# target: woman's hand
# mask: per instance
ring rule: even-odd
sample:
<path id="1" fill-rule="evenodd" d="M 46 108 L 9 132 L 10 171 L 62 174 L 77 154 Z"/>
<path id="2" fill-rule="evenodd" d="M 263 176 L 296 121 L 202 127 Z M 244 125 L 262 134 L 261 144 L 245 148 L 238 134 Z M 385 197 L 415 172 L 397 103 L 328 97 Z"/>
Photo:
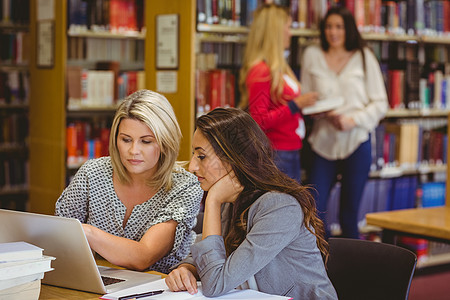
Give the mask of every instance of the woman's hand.
<path id="1" fill-rule="evenodd" d="M 356 125 L 352 117 L 341 115 L 336 114 L 332 112 L 327 115 L 327 117 L 332 124 L 339 130 L 343 131 L 347 131 L 353 129 Z"/>
<path id="2" fill-rule="evenodd" d="M 319 94 L 316 92 L 307 92 L 309 93 L 302 94 L 294 99 L 293 100 L 300 109 L 305 107 L 310 106 L 315 104 L 318 98 Z"/>
<path id="3" fill-rule="evenodd" d="M 170 290 L 175 292 L 182 291 L 187 291 L 191 294 L 194 294 L 198 292 L 197 287 L 197 281 L 196 277 L 194 273 L 196 274 L 196 270 L 194 266 L 189 264 L 182 264 L 175 269 L 165 278 L 165 281 Z"/>
<path id="4" fill-rule="evenodd" d="M 238 180 L 234 172 L 230 171 L 224 176 L 215 183 L 212 186 L 208 192 L 208 196 L 206 200 L 207 202 L 209 197 L 211 199 L 220 204 L 228 202 L 234 202 L 243 189 L 243 187 Z"/>

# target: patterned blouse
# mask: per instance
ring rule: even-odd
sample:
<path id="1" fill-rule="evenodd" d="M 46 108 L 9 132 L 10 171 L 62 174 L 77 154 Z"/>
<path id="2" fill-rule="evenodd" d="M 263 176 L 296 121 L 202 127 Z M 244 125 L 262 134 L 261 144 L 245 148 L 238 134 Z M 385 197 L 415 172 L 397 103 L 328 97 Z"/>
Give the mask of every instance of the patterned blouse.
<path id="1" fill-rule="evenodd" d="M 173 186 L 169 191 L 159 190 L 150 200 L 135 206 L 124 228 L 123 224 L 126 208 L 115 193 L 113 182 L 113 170 L 110 157 L 103 157 L 96 159 L 90 160 L 82 165 L 68 186 L 57 200 L 55 214 L 61 216 L 75 218 L 84 223 L 90 224 L 104 231 L 117 236 L 139 241 L 151 226 L 171 220 L 178 222 L 173 249 L 169 253 L 148 269 L 168 273 L 170 267 L 183 259 L 189 254 L 191 245 L 194 241 L 195 233 L 191 230 L 195 224 L 203 192 L 196 177 L 183 169 L 172 172 Z"/>

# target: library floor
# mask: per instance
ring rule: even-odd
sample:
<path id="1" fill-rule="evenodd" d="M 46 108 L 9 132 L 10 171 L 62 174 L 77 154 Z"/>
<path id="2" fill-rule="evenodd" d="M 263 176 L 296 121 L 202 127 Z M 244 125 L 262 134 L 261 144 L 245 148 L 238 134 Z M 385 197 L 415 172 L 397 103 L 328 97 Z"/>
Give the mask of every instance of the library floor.
<path id="1" fill-rule="evenodd" d="M 449 299 L 450 291 L 450 265 L 445 265 L 440 267 L 434 267 L 433 269 L 429 269 L 417 270 L 414 276 L 411 284 L 409 296 L 409 300 L 440 300 Z"/>

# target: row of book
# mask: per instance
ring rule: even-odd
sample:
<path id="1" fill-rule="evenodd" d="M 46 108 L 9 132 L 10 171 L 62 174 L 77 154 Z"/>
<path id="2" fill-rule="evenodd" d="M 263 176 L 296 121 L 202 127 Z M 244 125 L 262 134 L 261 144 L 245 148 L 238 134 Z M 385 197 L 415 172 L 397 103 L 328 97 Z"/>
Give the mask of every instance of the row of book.
<path id="1" fill-rule="evenodd" d="M 0 104 L 28 104 L 29 102 L 30 87 L 29 82 L 29 73 L 26 71 L 11 70 L 11 71 L 0 72 Z"/>
<path id="2" fill-rule="evenodd" d="M 144 40 L 128 39 L 103 39 L 79 37 L 69 37 L 68 42 L 68 60 L 114 60 L 130 62 L 143 62 L 145 53 L 144 50 Z"/>
<path id="3" fill-rule="evenodd" d="M 450 23 L 449 18 L 444 18 L 450 14 L 450 2 L 443 0 L 435 0 L 431 1 L 421 0 L 407 0 L 393 1 L 371 0 L 302 0 L 280 1 L 246 0 L 197 0 L 197 17 L 199 23 L 228 25 L 229 26 L 247 26 L 251 24 L 253 11 L 263 3 L 273 2 L 288 6 L 291 14 L 293 28 L 301 28 L 318 29 L 320 21 L 332 5 L 345 5 L 353 14 L 358 27 L 363 32 L 387 32 L 395 34 L 407 34 L 432 35 L 450 31 Z"/>
<path id="4" fill-rule="evenodd" d="M 241 43 L 223 43 L 203 42 L 200 46 L 200 54 L 216 54 L 216 65 L 222 68 L 227 67 L 238 68 L 242 65 L 242 61 L 244 54 L 245 44 Z"/>
<path id="5" fill-rule="evenodd" d="M 425 182 L 421 183 L 416 175 L 410 175 L 394 178 L 369 179 L 366 184 L 363 193 L 358 213 L 358 225 L 361 230 L 366 225 L 364 216 L 368 213 L 420 207 L 424 207 L 441 206 L 445 204 L 445 182 Z M 331 232 L 339 232 L 339 207 L 341 183 L 337 182 L 331 191 L 327 209 L 327 223 Z"/>
<path id="6" fill-rule="evenodd" d="M 198 23 L 211 24 L 219 24 L 229 26 L 246 26 L 250 25 L 253 19 L 253 13 L 255 9 L 266 1 L 260 0 L 197 0 L 197 15 Z"/>
<path id="7" fill-rule="evenodd" d="M 202 70 L 198 69 L 196 72 L 196 95 L 197 113 L 202 114 L 219 107 L 235 107 L 236 91 L 236 84 L 235 75 L 229 70 L 220 69 Z"/>
<path id="8" fill-rule="evenodd" d="M 29 60 L 30 42 L 30 36 L 28 32 L 21 32 L 9 33 L 0 33 L 0 43 L 3 47 L 0 47 L 0 63 L 4 64 L 8 64 L 23 65 L 27 64 Z"/>
<path id="9" fill-rule="evenodd" d="M 132 32 L 141 31 L 144 27 L 144 0 L 93 0 L 89 1 L 81 0 L 69 0 L 68 5 L 68 19 L 69 31 L 77 32 L 89 30 L 98 31 L 123 32 Z"/>
<path id="10" fill-rule="evenodd" d="M 388 78 L 387 89 L 390 107 L 394 109 L 401 108 L 427 108 L 446 109 L 450 108 L 450 74 L 444 75 L 441 70 L 437 70 L 429 74 L 428 78 L 419 78 L 419 67 L 409 63 L 408 66 L 413 66 L 415 69 L 397 70 L 388 70 Z"/>
<path id="11" fill-rule="evenodd" d="M 41 282 L 46 272 L 52 271 L 51 262 L 56 258 L 43 255 L 43 249 L 31 244 L 21 241 L 18 242 L 14 242 L 0 243 L 0 298 L 12 300 L 17 299 L 22 299 L 37 300 L 40 294 Z"/>
<path id="12" fill-rule="evenodd" d="M 84 69 L 79 66 L 67 66 L 67 73 L 68 95 L 68 108 L 73 109 L 94 107 L 98 108 L 105 107 L 114 107 L 120 99 L 124 98 L 137 90 L 145 88 L 145 71 L 132 71 L 120 72 L 118 63 L 106 62 L 105 63 L 99 62 L 98 67 L 103 66 L 102 70 L 88 70 Z"/>
<path id="13" fill-rule="evenodd" d="M 28 25 L 30 19 L 29 0 L 0 0 L 0 23 L 7 24 L 19 24 Z"/>
<path id="14" fill-rule="evenodd" d="M 28 123 L 28 114 L 25 112 L 14 112 L 0 111 L 0 148 L 5 148 L 16 146 L 24 146 L 27 140 L 29 128 Z"/>
<path id="15" fill-rule="evenodd" d="M 77 168 L 88 159 L 91 159 L 109 155 L 109 143 L 110 127 L 107 120 L 95 121 L 96 120 L 88 121 L 77 120 L 79 121 L 70 122 L 67 126 L 66 131 L 67 168 Z"/>
<path id="16" fill-rule="evenodd" d="M 346 0 L 344 4 L 354 14 L 357 25 L 360 30 L 366 32 L 388 32 L 396 34 L 407 34 L 432 35 L 450 31 L 450 24 L 447 17 L 450 13 L 450 3 L 445 0 L 435 0 L 431 1 L 423 0 L 408 0 L 392 1 L 370 0 Z"/>
<path id="17" fill-rule="evenodd" d="M 7 190 L 20 189 L 28 187 L 28 178 L 29 170 L 28 161 L 21 158 L 0 158 L 0 190 Z"/>
<path id="18" fill-rule="evenodd" d="M 372 170 L 380 170 L 387 166 L 416 167 L 422 164 L 433 165 L 441 165 L 447 163 L 447 128 L 445 119 L 418 119 L 412 122 L 392 123 L 385 122 L 378 125 L 371 137 L 372 141 Z"/>

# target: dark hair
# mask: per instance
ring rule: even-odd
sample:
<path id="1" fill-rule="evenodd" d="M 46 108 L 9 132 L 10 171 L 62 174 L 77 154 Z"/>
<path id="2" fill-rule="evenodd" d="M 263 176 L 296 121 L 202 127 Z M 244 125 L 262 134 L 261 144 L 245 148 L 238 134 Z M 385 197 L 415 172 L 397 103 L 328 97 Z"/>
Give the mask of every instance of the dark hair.
<path id="1" fill-rule="evenodd" d="M 365 55 L 363 50 L 366 46 L 366 42 L 362 37 L 356 25 L 355 19 L 350 11 L 346 7 L 340 6 L 334 6 L 329 9 L 324 17 L 320 23 L 320 41 L 321 47 L 324 51 L 328 51 L 330 46 L 326 38 L 325 33 L 325 28 L 326 22 L 331 15 L 337 15 L 341 16 L 344 22 L 345 34 L 345 47 L 347 51 L 358 50 L 360 51 L 363 58 L 363 65 L 365 71 Z"/>
<path id="2" fill-rule="evenodd" d="M 277 191 L 291 195 L 297 199 L 304 214 L 304 225 L 317 239 L 317 245 L 325 258 L 328 254 L 328 247 L 324 237 L 324 224 L 318 217 L 314 199 L 308 189 L 286 175 L 277 168 L 273 160 L 273 152 L 270 141 L 250 115 L 242 110 L 234 108 L 218 108 L 198 118 L 197 123 L 197 130 L 201 132 L 210 143 L 219 159 L 230 165 L 240 183 L 244 189 L 234 203 L 229 232 L 225 236 L 225 245 L 228 256 L 245 240 L 248 209 L 260 195 L 270 191 Z"/>

